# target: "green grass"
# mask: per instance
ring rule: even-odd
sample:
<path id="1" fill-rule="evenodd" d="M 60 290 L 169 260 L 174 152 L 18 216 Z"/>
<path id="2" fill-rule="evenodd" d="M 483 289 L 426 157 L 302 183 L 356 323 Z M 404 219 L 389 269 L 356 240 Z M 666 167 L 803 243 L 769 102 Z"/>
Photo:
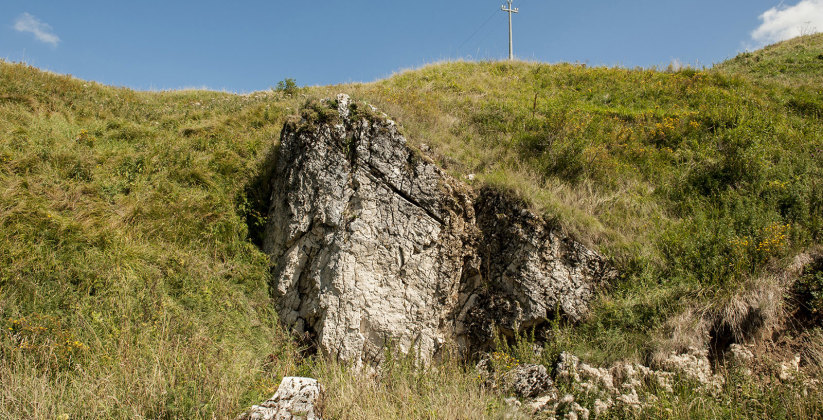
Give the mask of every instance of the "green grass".
<path id="1" fill-rule="evenodd" d="M 283 89 L 246 95 L 198 91 L 151 93 L 112 88 L 11 63 L 0 63 L 0 268 L 0 417 L 228 418 L 268 396 L 283 375 L 313 374 L 350 396 L 327 404 L 337 417 L 376 417 L 379 413 L 421 418 L 464 412 L 464 418 L 503 415 L 502 396 L 476 388 L 470 370 L 459 366 L 414 373 L 403 372 L 362 384 L 342 367 L 300 357 L 296 343 L 279 328 L 268 292 L 269 262 L 257 246 L 265 216 L 267 176 L 281 126 L 305 101 L 345 92 L 375 105 L 397 120 L 413 145 L 428 144 L 439 163 L 455 176 L 477 174 L 474 182 L 514 190 L 541 212 L 558 219 L 572 235 L 610 256 L 624 276 L 596 301 L 591 320 L 564 330 L 561 346 L 591 361 L 648 358 L 666 320 L 689 306 L 716 300 L 790 255 L 821 241 L 823 234 L 823 82 L 820 78 L 823 37 L 813 35 L 737 58 L 709 70 L 654 71 L 518 62 L 454 62 L 432 65 L 368 84 Z M 435 382 L 447 389 L 445 401 L 434 390 Z M 406 398 L 390 398 L 393 389 Z"/>
<path id="2" fill-rule="evenodd" d="M 277 376 L 286 374 L 294 364 L 293 346 L 277 327 L 266 285 L 268 275 L 267 259 L 247 238 L 248 227 L 238 211 L 244 181 L 257 170 L 259 157 L 276 142 L 282 117 L 289 112 L 283 105 L 256 98 L 204 92 L 151 94 L 104 87 L 18 65 L 2 64 L 0 78 L 0 157 L 0 225 L 0 321 L 3 325 L 0 376 L 15 383 L 0 392 L 0 417 L 191 417 L 230 416 L 269 393 Z"/>
<path id="3" fill-rule="evenodd" d="M 718 65 L 717 68 L 725 72 L 744 75 L 755 80 L 773 82 L 794 86 L 801 84 L 820 93 L 821 86 L 823 86 L 823 55 L 820 50 L 821 39 L 823 34 L 815 34 L 798 37 L 784 42 L 768 46 L 758 51 L 740 53 L 734 58 Z"/>

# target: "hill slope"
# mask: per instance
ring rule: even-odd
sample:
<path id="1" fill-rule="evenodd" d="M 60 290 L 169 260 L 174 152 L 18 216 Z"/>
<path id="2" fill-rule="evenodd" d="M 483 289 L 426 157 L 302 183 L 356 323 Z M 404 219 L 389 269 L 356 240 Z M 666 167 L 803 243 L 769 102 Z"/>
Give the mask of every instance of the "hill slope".
<path id="1" fill-rule="evenodd" d="M 0 324 L 1 417 L 229 417 L 270 395 L 282 375 L 314 374 L 334 388 L 337 399 L 327 403 L 334 416 L 351 417 L 363 409 L 367 416 L 462 417 L 494 416 L 505 410 L 501 393 L 480 387 L 470 370 L 455 362 L 435 371 L 415 370 L 401 363 L 386 371 L 378 382 L 362 384 L 342 367 L 301 356 L 297 343 L 279 329 L 268 294 L 269 260 L 256 246 L 267 206 L 266 184 L 281 125 L 305 101 L 345 92 L 396 117 L 412 144 L 429 146 L 439 162 L 457 177 L 476 173 L 475 182 L 514 190 L 577 237 L 611 256 L 624 278 L 596 302 L 592 319 L 577 326 L 557 326 L 545 357 L 565 349 L 597 362 L 650 358 L 666 332 L 667 322 L 686 311 L 725 304 L 741 287 L 783 265 L 789 257 L 820 242 L 823 231 L 823 134 L 819 72 L 812 57 L 823 52 L 823 37 L 796 40 L 753 54 L 762 61 L 755 66 L 738 58 L 707 71 L 662 72 L 516 62 L 448 63 L 434 65 L 368 84 L 302 88 L 294 92 L 263 92 L 242 96 L 202 91 L 150 93 L 111 88 L 14 64 L 0 63 Z M 776 402 L 794 390 L 753 387 L 744 395 L 728 393 L 729 400 L 710 401 L 698 413 L 674 404 L 673 417 L 706 414 L 720 408 L 737 415 L 779 415 L 780 405 L 745 406 L 746 397 Z M 802 66 L 776 77 L 772 61 L 795 49 L 798 41 L 804 46 Z M 811 409 L 820 397 L 788 407 L 795 415 Z"/>
<path id="2" fill-rule="evenodd" d="M 717 69 L 726 72 L 744 75 L 758 80 L 776 82 L 791 85 L 806 85 L 810 88 L 819 90 L 823 82 L 823 55 L 820 51 L 823 43 L 823 33 L 812 35 L 802 36 L 780 43 L 768 46 L 758 51 L 742 53 L 732 59 L 718 65 Z"/>

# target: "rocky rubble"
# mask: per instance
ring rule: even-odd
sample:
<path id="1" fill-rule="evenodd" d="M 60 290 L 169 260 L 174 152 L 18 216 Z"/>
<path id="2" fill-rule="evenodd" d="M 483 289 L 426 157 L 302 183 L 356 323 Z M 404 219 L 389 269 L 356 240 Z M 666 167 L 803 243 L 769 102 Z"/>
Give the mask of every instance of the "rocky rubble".
<path id="1" fill-rule="evenodd" d="M 479 375 L 484 381 L 487 388 L 501 388 L 505 392 L 520 398 L 533 398 L 553 390 L 553 382 L 545 366 L 538 364 L 514 364 L 510 357 L 497 352 L 483 356 L 475 367 Z M 498 361 L 492 360 L 501 356 L 508 360 Z"/>
<path id="2" fill-rule="evenodd" d="M 640 364 L 620 362 L 607 368 L 591 366 L 570 353 L 561 352 L 554 370 L 555 378 L 549 376 L 544 366 L 529 364 L 514 366 L 497 373 L 491 367 L 494 354 L 482 359 L 477 366 L 477 370 L 486 380 L 486 387 L 499 388 L 526 401 L 511 401 L 511 405 L 534 415 L 539 414 L 550 418 L 587 419 L 591 416 L 599 417 L 611 411 L 627 414 L 638 414 L 648 405 L 656 402 L 656 397 L 643 391 L 652 387 L 672 394 L 674 382 L 684 380 L 693 382 L 707 392 L 716 393 L 721 390 L 723 379 L 711 371 L 707 351 L 691 348 L 683 352 L 672 352 L 656 370 Z M 583 395 L 586 402 L 576 400 Z M 513 388 L 512 384 L 523 384 Z M 561 394 L 561 389 L 569 392 Z"/>
<path id="3" fill-rule="evenodd" d="M 508 194 L 490 189 L 475 190 L 445 173 L 431 160 L 409 147 L 395 122 L 366 105 L 351 102 L 345 94 L 335 100 L 308 104 L 299 119 L 290 120 L 284 127 L 272 183 L 272 196 L 264 247 L 273 262 L 273 293 L 281 321 L 296 333 L 309 337 L 324 355 L 358 364 L 379 364 L 387 349 L 416 353 L 423 361 L 438 357 L 451 342 L 466 356 L 490 348 L 498 329 L 508 334 L 539 325 L 556 313 L 573 320 L 582 318 L 597 288 L 616 276 L 603 257 L 567 236 L 552 223 L 530 211 L 525 203 Z"/>

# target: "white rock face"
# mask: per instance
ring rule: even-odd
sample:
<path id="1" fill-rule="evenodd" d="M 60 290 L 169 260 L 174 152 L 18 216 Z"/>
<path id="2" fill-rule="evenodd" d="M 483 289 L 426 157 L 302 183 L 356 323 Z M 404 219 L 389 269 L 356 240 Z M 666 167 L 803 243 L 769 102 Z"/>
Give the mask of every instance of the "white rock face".
<path id="1" fill-rule="evenodd" d="M 444 173 L 430 160 L 411 150 L 394 122 L 341 94 L 336 100 L 311 105 L 303 111 L 303 119 L 288 122 L 284 128 L 272 186 L 272 200 L 264 247 L 274 263 L 273 292 L 282 323 L 296 332 L 312 337 L 325 355 L 342 360 L 377 365 L 388 348 L 418 354 L 424 361 L 438 356 L 449 341 L 465 352 L 477 351 L 493 341 L 492 323 L 510 331 L 539 324 L 553 315 L 556 307 L 573 320 L 583 316 L 597 285 L 616 275 L 600 256 L 559 233 L 553 226 L 525 209 L 522 202 L 489 190 L 475 191 Z"/>
<path id="2" fill-rule="evenodd" d="M 296 377 L 284 377 L 275 394 L 268 400 L 260 405 L 255 405 L 247 412 L 240 416 L 236 420 L 322 420 L 316 411 L 315 404 L 321 393 L 321 388 L 315 379 Z"/>

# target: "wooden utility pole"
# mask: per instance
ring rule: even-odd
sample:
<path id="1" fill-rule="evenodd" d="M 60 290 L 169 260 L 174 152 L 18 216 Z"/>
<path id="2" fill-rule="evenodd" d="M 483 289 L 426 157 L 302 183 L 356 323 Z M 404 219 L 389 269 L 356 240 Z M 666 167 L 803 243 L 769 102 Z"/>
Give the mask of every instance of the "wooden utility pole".
<path id="1" fill-rule="evenodd" d="M 512 13 L 518 13 L 518 9 L 512 7 L 513 0 L 507 0 L 508 6 L 501 6 L 502 11 L 507 12 L 509 16 L 509 60 L 513 60 L 513 51 L 512 28 Z"/>

